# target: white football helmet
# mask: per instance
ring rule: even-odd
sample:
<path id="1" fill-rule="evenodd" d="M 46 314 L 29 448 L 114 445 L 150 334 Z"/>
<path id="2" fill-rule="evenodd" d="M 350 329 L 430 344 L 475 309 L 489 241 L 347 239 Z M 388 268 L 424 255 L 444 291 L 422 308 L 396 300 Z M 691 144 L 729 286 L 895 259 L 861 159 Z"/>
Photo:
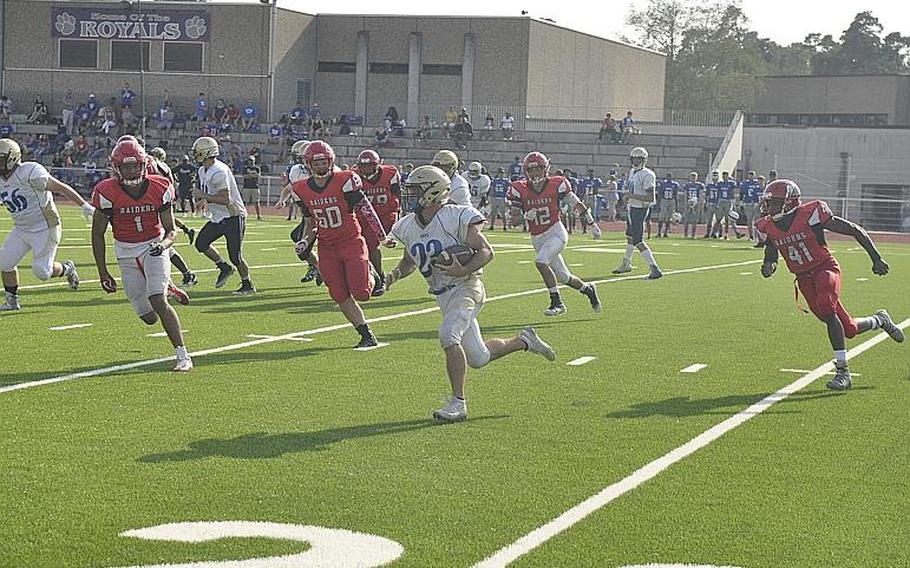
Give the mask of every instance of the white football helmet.
<path id="1" fill-rule="evenodd" d="M 201 165 L 206 159 L 219 157 L 220 153 L 218 143 L 214 138 L 208 137 L 200 137 L 193 143 L 192 150 L 192 154 L 196 163 Z"/>
<path id="2" fill-rule="evenodd" d="M 8 177 L 14 171 L 21 161 L 21 149 L 19 145 L 16 141 L 9 138 L 0 139 L 0 159 L 2 167 L 0 171 L 4 177 Z"/>
<path id="3" fill-rule="evenodd" d="M 468 169 L 468 173 L 470 177 L 475 179 L 479 178 L 482 173 L 483 168 L 481 162 L 474 161 L 469 165 Z"/>
<path id="4" fill-rule="evenodd" d="M 630 158 L 631 164 L 634 170 L 641 170 L 645 165 L 647 161 L 648 157 L 648 153 L 646 149 L 642 147 L 636 147 L 631 150 L 630 154 Z"/>
<path id="5" fill-rule="evenodd" d="M 459 164 L 459 160 L 456 154 L 450 150 L 439 150 L 434 156 L 431 165 L 440 169 L 450 177 L 456 172 Z"/>
<path id="6" fill-rule="evenodd" d="M 418 211 L 432 204 L 443 204 L 447 201 L 450 191 L 451 181 L 448 175 L 438 167 L 431 165 L 424 165 L 414 169 L 407 178 L 402 189 L 402 199 L 408 211 Z"/>

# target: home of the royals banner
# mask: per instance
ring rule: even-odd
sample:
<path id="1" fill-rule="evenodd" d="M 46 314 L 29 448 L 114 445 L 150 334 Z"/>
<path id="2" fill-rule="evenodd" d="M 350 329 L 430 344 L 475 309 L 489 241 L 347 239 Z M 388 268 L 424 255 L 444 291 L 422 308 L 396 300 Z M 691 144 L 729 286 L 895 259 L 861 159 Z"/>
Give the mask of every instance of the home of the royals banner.
<path id="1" fill-rule="evenodd" d="M 187 41 L 208 42 L 211 25 L 211 16 L 209 12 L 188 10 L 163 10 L 153 6 L 140 10 L 124 10 L 115 5 L 109 8 L 97 9 L 88 9 L 64 7 L 56 7 L 52 9 L 52 37 L 80 39 L 134 39 L 168 41 Z"/>

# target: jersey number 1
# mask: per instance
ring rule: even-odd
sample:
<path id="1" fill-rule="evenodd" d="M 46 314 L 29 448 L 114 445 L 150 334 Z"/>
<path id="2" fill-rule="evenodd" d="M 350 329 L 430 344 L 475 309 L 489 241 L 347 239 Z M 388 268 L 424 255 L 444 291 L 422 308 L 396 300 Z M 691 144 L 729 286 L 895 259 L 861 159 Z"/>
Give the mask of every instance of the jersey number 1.
<path id="1" fill-rule="evenodd" d="M 141 234 L 143 231 L 142 219 L 141 216 L 135 216 L 134 220 L 136 227 L 137 232 Z"/>
<path id="2" fill-rule="evenodd" d="M 788 254 L 789 258 L 800 265 L 804 265 L 807 262 L 813 262 L 814 259 L 805 243 L 799 242 L 796 246 L 792 245 L 788 246 Z M 802 255 L 798 249 L 797 251 L 797 246 L 802 250 Z"/>

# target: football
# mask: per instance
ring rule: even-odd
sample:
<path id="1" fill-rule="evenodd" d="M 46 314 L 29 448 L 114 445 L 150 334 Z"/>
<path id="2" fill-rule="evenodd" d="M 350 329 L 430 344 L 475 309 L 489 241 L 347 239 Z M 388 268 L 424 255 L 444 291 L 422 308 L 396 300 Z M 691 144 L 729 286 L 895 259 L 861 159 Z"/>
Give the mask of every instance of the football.
<path id="1" fill-rule="evenodd" d="M 453 264 L 453 258 L 457 260 L 461 265 L 466 265 L 473 257 L 476 251 L 469 247 L 463 244 L 455 244 L 445 249 L 434 258 L 433 263 L 439 266 L 449 266 Z"/>

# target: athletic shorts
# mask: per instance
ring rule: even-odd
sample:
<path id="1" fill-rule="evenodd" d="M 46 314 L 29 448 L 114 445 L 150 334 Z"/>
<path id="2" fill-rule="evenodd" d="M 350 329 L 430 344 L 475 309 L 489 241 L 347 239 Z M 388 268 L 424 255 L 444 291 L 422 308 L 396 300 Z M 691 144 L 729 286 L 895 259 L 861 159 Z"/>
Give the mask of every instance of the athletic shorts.
<path id="1" fill-rule="evenodd" d="M 258 204 L 261 199 L 261 193 L 259 188 L 245 188 L 241 190 L 244 204 L 249 205 Z"/>

